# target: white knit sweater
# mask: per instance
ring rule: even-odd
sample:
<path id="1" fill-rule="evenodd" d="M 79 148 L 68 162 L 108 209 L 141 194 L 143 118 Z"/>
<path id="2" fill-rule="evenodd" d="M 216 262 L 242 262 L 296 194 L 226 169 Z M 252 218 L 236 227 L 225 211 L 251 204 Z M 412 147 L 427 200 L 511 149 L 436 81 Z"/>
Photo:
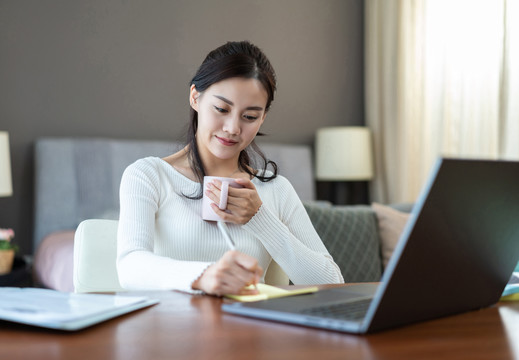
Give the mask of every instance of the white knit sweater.
<path id="1" fill-rule="evenodd" d="M 118 233 L 118 250 L 117 265 L 121 286 L 130 289 L 171 289 L 192 292 L 191 285 L 209 265 L 217 261 L 228 249 L 226 243 L 215 222 L 208 222 L 201 218 L 202 200 L 191 200 L 182 195 L 198 194 L 200 184 L 185 177 L 161 158 L 149 157 L 137 161 L 127 168 L 122 177 L 120 189 L 120 215 Z M 237 250 L 254 257 L 263 269 L 267 269 L 272 257 L 281 266 L 294 284 L 315 284 L 344 282 L 340 270 L 318 236 L 297 194 L 287 179 L 278 175 L 273 181 L 263 183 L 254 177 L 253 182 L 263 203 L 259 211 L 244 225 L 228 224 L 230 233 L 236 244 Z"/>

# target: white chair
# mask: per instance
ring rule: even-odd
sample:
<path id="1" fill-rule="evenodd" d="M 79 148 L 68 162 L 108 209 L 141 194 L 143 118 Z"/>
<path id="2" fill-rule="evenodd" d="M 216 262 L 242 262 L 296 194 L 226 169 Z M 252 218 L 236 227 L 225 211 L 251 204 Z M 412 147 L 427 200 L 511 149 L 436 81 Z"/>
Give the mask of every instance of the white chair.
<path id="1" fill-rule="evenodd" d="M 272 260 L 269 266 L 266 270 L 264 279 L 266 284 L 276 286 L 284 286 L 289 285 L 289 277 L 279 265 L 278 263 Z"/>
<path id="2" fill-rule="evenodd" d="M 117 234 L 118 220 L 113 220 L 89 219 L 80 223 L 75 233 L 74 242 L 74 255 L 73 278 L 74 289 L 76 293 L 93 292 L 109 292 L 124 291 L 119 282 L 116 265 L 117 247 Z"/>
<path id="3" fill-rule="evenodd" d="M 118 220 L 89 219 L 80 223 L 75 233 L 74 244 L 74 256 L 73 279 L 74 289 L 76 293 L 95 292 L 115 292 L 124 291 L 119 282 L 116 265 L 117 247 L 117 234 Z M 288 285 L 289 281 L 288 277 L 277 263 L 272 261 L 265 275 L 265 283 L 279 286 Z"/>

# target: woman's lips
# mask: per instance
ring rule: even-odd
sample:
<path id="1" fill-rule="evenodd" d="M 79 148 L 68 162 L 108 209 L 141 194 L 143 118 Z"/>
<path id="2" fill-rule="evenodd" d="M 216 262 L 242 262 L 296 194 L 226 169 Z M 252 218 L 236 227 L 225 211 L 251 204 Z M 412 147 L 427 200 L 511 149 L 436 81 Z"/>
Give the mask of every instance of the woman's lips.
<path id="1" fill-rule="evenodd" d="M 238 143 L 238 141 L 234 141 L 234 140 L 223 138 L 216 136 L 217 140 L 223 145 L 228 146 L 232 146 Z"/>

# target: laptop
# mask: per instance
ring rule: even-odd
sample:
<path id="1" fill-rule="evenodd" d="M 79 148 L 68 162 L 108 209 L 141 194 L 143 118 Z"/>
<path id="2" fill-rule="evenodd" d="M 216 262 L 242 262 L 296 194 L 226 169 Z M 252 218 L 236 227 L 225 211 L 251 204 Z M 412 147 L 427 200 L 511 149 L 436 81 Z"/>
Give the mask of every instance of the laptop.
<path id="1" fill-rule="evenodd" d="M 505 161 L 440 158 L 436 163 L 427 182 L 414 207 L 409 219 L 379 284 L 359 284 L 322 290 L 312 294 L 268 300 L 251 303 L 234 303 L 221 305 L 224 312 L 238 315 L 351 333 L 364 334 L 487 307 L 497 303 L 519 259 L 519 162 Z"/>

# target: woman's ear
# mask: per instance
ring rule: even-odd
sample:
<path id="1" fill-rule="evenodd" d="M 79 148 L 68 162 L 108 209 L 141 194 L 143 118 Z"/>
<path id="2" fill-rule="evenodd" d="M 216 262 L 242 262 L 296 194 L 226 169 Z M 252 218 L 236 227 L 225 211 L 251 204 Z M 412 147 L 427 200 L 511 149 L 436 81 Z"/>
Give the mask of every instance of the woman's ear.
<path id="1" fill-rule="evenodd" d="M 190 88 L 189 100 L 190 106 L 194 109 L 192 110 L 198 111 L 198 100 L 200 96 L 200 94 L 197 90 L 194 84 L 192 84 Z"/>

